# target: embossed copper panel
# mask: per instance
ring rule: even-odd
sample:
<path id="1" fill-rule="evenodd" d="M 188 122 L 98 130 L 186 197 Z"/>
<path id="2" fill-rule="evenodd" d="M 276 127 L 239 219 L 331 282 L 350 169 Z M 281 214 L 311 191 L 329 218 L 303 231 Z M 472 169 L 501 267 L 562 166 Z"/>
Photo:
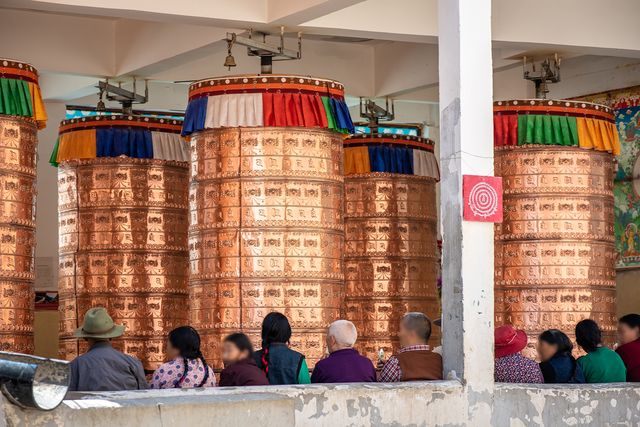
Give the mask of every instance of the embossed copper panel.
<path id="1" fill-rule="evenodd" d="M 607 343 L 613 343 L 616 323 L 613 229 L 613 160 L 611 154 L 571 147 L 528 146 L 495 150 L 495 175 L 503 177 L 504 199 L 504 223 L 496 224 L 495 271 L 496 324 L 510 323 L 525 330 L 529 336 L 528 355 L 534 357 L 538 333 L 550 328 L 560 329 L 572 336 L 576 322 L 590 317 L 602 327 Z"/>
<path id="2" fill-rule="evenodd" d="M 33 353 L 34 347 L 33 340 L 34 278 L 35 228 L 35 203 L 36 191 L 35 186 L 37 134 L 36 122 L 30 119 L 10 116 L 0 115 L 0 296 L 0 350 L 24 353 Z"/>
<path id="3" fill-rule="evenodd" d="M 287 315 L 293 328 L 292 347 L 306 356 L 310 368 L 324 354 L 326 326 L 339 317 L 343 293 L 342 251 L 344 239 L 342 201 L 343 188 L 342 167 L 342 136 L 329 130 L 297 128 L 230 128 L 202 131 L 192 136 L 191 209 L 189 246 L 191 255 L 190 302 L 191 323 L 201 332 L 205 356 L 215 368 L 221 367 L 219 344 L 226 334 L 241 330 L 248 334 L 258 347 L 262 318 L 271 311 L 279 311 Z"/>
<path id="4" fill-rule="evenodd" d="M 397 336 L 400 318 L 408 311 L 423 312 L 433 319 L 439 317 L 440 309 L 436 286 L 438 265 L 436 224 L 437 220 L 437 210 L 435 190 L 435 179 L 427 177 L 382 173 L 345 176 L 345 274 L 346 278 L 345 317 L 355 323 L 358 330 L 358 345 L 361 352 L 376 361 L 379 349 L 383 349 L 387 357 L 397 350 L 399 345 Z M 431 343 L 438 346 L 440 336 L 438 328 L 434 326 Z"/>
<path id="5" fill-rule="evenodd" d="M 172 329 L 187 323 L 188 237 L 188 167 L 185 163 L 147 159 L 132 159 L 121 157 L 64 162 L 59 168 L 58 179 L 59 201 L 59 272 L 61 357 L 70 359 L 85 348 L 83 343 L 73 338 L 73 332 L 82 321 L 82 316 L 90 307 L 105 306 L 115 322 L 126 325 L 124 338 L 114 340 L 114 346 L 141 359 L 146 370 L 154 369 L 165 360 L 166 335 Z"/>

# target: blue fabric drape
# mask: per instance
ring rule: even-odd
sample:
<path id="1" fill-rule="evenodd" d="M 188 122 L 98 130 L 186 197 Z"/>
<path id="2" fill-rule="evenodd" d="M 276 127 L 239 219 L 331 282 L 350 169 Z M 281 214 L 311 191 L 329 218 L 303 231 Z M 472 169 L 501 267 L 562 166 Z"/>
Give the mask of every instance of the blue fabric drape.
<path id="1" fill-rule="evenodd" d="M 190 135 L 190 134 L 204 129 L 207 109 L 208 97 L 204 95 L 204 97 L 195 98 L 188 102 L 182 129 L 182 136 Z"/>
<path id="2" fill-rule="evenodd" d="M 334 113 L 338 128 L 352 134 L 356 132 L 347 106 L 343 100 L 339 100 L 334 98 L 330 98 L 331 106 Z"/>
<path id="3" fill-rule="evenodd" d="M 376 145 L 368 146 L 371 172 L 380 172 L 404 174 L 410 175 L 414 174 L 413 159 L 413 149 L 404 147 L 393 147 Z"/>
<path id="4" fill-rule="evenodd" d="M 128 128 L 101 128 L 96 130 L 96 157 L 117 157 L 122 155 L 134 158 L 153 158 L 153 146 L 151 132 L 147 130 Z"/>

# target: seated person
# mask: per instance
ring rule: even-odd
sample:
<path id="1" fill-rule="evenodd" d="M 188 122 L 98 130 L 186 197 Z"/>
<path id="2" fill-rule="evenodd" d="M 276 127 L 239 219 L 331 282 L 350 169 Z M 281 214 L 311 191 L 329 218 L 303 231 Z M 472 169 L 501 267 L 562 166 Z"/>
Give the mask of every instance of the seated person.
<path id="1" fill-rule="evenodd" d="M 522 355 L 521 352 L 527 345 L 528 339 L 526 333 L 522 330 L 517 330 L 510 325 L 504 325 L 495 329 L 494 333 L 495 347 L 495 366 L 494 377 L 496 382 L 517 383 L 543 383 L 544 379 L 538 363 Z"/>
<path id="2" fill-rule="evenodd" d="M 253 347 L 248 337 L 242 333 L 235 333 L 227 336 L 224 340 L 222 358 L 225 367 L 220 374 L 219 386 L 248 386 L 269 385 L 266 375 L 256 364 L 252 356 L 253 352 Z"/>
<path id="3" fill-rule="evenodd" d="M 215 387 L 215 377 L 213 369 L 209 367 L 200 349 L 201 340 L 197 331 L 189 326 L 182 326 L 172 330 L 168 336 L 167 351 L 170 361 L 160 366 L 152 375 L 151 388 L 156 389 Z"/>
<path id="4" fill-rule="evenodd" d="M 578 362 L 584 374 L 587 383 L 599 383 L 622 382 L 626 382 L 626 368 L 621 358 L 617 353 L 603 345 L 601 331 L 596 322 L 590 319 L 586 319 L 577 323 L 575 330 L 576 340 L 578 344 L 587 354 L 579 358 Z"/>
<path id="5" fill-rule="evenodd" d="M 627 369 L 627 382 L 640 382 L 640 314 L 629 314 L 619 318 L 618 331 L 620 345 L 616 351 L 621 357 Z"/>
<path id="6" fill-rule="evenodd" d="M 336 320 L 329 326 L 326 340 L 329 356 L 317 363 L 313 371 L 311 378 L 311 383 L 338 383 L 361 382 L 376 382 L 376 377 L 375 368 L 369 359 L 359 354 L 357 350 L 353 348 L 357 338 L 357 332 L 353 323 L 346 320 Z"/>
<path id="7" fill-rule="evenodd" d="M 562 332 L 556 329 L 551 329 L 543 332 L 538 339 L 538 354 L 541 361 L 539 365 L 543 375 L 545 383 L 585 383 L 584 376 L 580 367 L 572 354 L 573 346 L 568 336 Z"/>
<path id="8" fill-rule="evenodd" d="M 428 317 L 422 313 L 416 312 L 411 312 L 404 315 L 400 322 L 399 337 L 401 347 L 397 354 L 390 357 L 382 369 L 380 376 L 380 382 L 390 382 L 424 380 L 441 380 L 443 376 L 442 359 L 440 355 L 431 351 L 427 343 L 431 334 L 431 323 Z"/>
<path id="9" fill-rule="evenodd" d="M 148 388 L 142 364 L 137 358 L 123 353 L 113 348 L 111 344 L 111 339 L 122 336 L 124 332 L 124 326 L 115 324 L 104 307 L 96 307 L 88 310 L 85 314 L 82 327 L 77 329 L 74 334 L 78 338 L 85 339 L 89 345 L 89 349 L 86 353 L 75 358 L 70 364 L 71 372 L 69 391 L 106 391 L 139 390 Z"/>
<path id="10" fill-rule="evenodd" d="M 310 377 L 308 367 L 304 355 L 289 348 L 290 339 L 292 334 L 291 327 L 287 318 L 284 314 L 277 312 L 271 312 L 265 316 L 263 320 L 261 333 L 262 343 L 262 348 L 253 354 L 254 360 L 259 368 L 266 374 L 269 384 L 274 385 L 301 384 L 310 384 Z"/>

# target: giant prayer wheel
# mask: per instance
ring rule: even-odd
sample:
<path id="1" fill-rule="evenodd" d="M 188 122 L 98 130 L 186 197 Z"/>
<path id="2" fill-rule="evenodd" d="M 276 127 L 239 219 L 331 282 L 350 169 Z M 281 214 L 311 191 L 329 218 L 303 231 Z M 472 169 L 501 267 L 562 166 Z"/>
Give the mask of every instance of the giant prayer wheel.
<path id="1" fill-rule="evenodd" d="M 104 306 L 116 323 L 125 325 L 124 336 L 113 341 L 115 347 L 140 359 L 146 370 L 153 370 L 166 360 L 167 334 L 173 329 L 188 323 L 187 304 L 188 259 L 188 145 L 180 136 L 181 122 L 171 119 L 115 115 L 73 119 L 61 122 L 59 139 L 51 158 L 52 164 L 59 164 L 58 178 L 59 240 L 60 356 L 69 360 L 86 350 L 86 343 L 73 337 L 74 331 L 82 324 L 84 313 L 92 307 Z"/>
<path id="2" fill-rule="evenodd" d="M 35 295 L 34 291 L 35 219 L 37 130 L 45 127 L 47 118 L 38 83 L 38 73 L 31 64 L 0 58 L 0 293 L 0 350 L 23 353 L 34 353 L 33 331 Z"/>
<path id="3" fill-rule="evenodd" d="M 343 243 L 344 239 L 342 153 L 343 133 L 352 131 L 353 127 L 344 99 L 344 87 L 336 81 L 297 76 L 255 75 L 207 79 L 191 84 L 183 134 L 190 135 L 192 148 L 190 243 L 190 309 L 192 324 L 201 333 L 205 357 L 217 368 L 222 366 L 220 344 L 225 335 L 239 331 L 246 332 L 257 348 L 261 347 L 260 333 L 263 317 L 271 311 L 281 312 L 289 318 L 293 331 L 290 346 L 305 355 L 310 367 L 324 355 L 326 327 L 339 317 L 343 294 Z"/>
<path id="4" fill-rule="evenodd" d="M 353 136 L 344 141 L 345 153 L 345 317 L 355 323 L 358 333 L 357 346 L 361 353 L 375 361 L 381 349 L 387 357 L 399 349 L 398 332 L 401 317 L 408 312 L 422 312 L 433 320 L 440 316 L 440 304 L 437 289 L 438 260 L 437 249 L 437 220 L 436 183 L 439 179 L 439 171 L 431 140 L 410 136 L 379 134 L 361 134 Z M 430 344 L 439 345 L 441 331 L 433 326 Z"/>
<path id="5" fill-rule="evenodd" d="M 620 146 L 612 109 L 604 106 L 581 102 L 542 100 L 515 100 L 494 103 L 495 159 L 495 175 L 503 178 L 504 200 L 504 221 L 496 225 L 495 242 L 495 313 L 497 325 L 508 323 L 525 330 L 529 336 L 528 355 L 534 357 L 537 338 L 542 331 L 553 328 L 562 330 L 573 338 L 576 322 L 589 317 L 601 326 L 606 344 L 613 344 L 616 325 L 616 310 L 613 190 L 614 156 L 619 154 Z"/>

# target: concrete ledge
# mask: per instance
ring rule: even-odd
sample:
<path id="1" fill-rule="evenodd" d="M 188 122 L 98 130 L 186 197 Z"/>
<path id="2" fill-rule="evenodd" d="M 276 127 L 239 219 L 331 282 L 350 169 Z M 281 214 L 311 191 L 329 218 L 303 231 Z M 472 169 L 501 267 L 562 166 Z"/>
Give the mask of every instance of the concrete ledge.
<path id="1" fill-rule="evenodd" d="M 589 384 L 557 385 L 551 384 L 537 385 L 515 384 L 495 384 L 494 405 L 492 425 L 499 426 L 633 426 L 640 425 L 640 383 L 618 383 L 614 384 Z"/>
<path id="2" fill-rule="evenodd" d="M 231 388 L 152 390 L 135 392 L 71 393 L 59 408 L 51 412 L 24 411 L 4 400 L 5 424 L 10 427 L 45 426 L 122 427 L 171 426 L 297 426 L 395 426 L 467 426 L 472 397 L 469 391 L 457 381 L 440 381 L 390 384 L 351 384 Z M 555 385 L 496 384 L 493 395 L 492 426 L 619 426 L 640 425 L 640 384 Z"/>
<path id="3" fill-rule="evenodd" d="M 163 393 L 153 396 L 148 395 L 144 392 L 132 392 L 128 398 L 122 399 L 117 397 L 79 396 L 79 400 L 65 400 L 56 410 L 49 412 L 30 410 L 23 410 L 5 401 L 6 426 L 11 427 L 64 426 L 107 427 L 133 426 L 137 427 L 156 426 L 217 426 L 244 427 L 252 425 L 278 427 L 294 425 L 294 405 L 292 400 L 280 395 L 268 393 L 257 393 L 245 396 L 237 395 L 226 396 L 207 393 Z"/>

